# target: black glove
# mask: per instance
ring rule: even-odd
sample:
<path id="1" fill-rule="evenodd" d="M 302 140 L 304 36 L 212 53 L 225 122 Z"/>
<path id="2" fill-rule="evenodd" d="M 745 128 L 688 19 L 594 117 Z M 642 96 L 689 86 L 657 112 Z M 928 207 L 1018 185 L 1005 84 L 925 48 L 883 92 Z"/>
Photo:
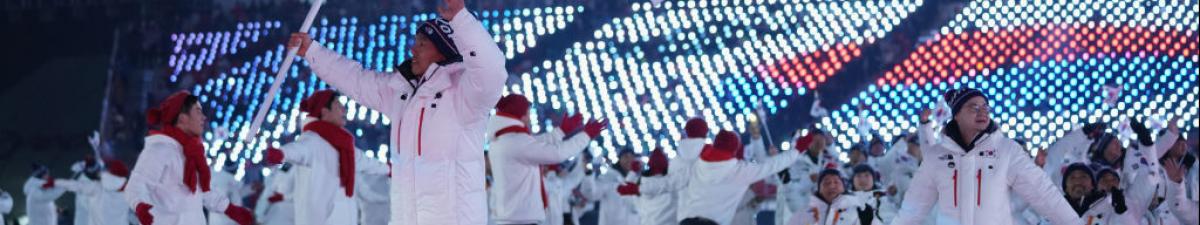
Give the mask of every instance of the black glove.
<path id="1" fill-rule="evenodd" d="M 1118 189 L 1111 190 L 1112 204 L 1114 211 L 1118 214 L 1122 214 L 1128 209 L 1126 204 L 1124 195 L 1122 190 Z"/>
<path id="2" fill-rule="evenodd" d="M 1082 130 L 1086 135 L 1089 139 L 1093 139 L 1097 138 L 1104 133 L 1104 131 L 1106 124 L 1103 122 L 1095 122 L 1093 123 L 1085 124 L 1082 129 Z"/>
<path id="3" fill-rule="evenodd" d="M 1138 141 L 1140 142 L 1142 146 L 1151 146 L 1154 144 L 1152 140 L 1151 132 L 1142 122 L 1135 119 L 1131 119 L 1130 127 L 1134 131 L 1137 136 Z"/>
<path id="4" fill-rule="evenodd" d="M 866 205 L 865 208 L 866 209 L 862 208 L 857 209 L 859 221 L 861 225 L 871 225 L 873 221 L 875 214 L 875 209 L 869 205 Z"/>
<path id="5" fill-rule="evenodd" d="M 791 178 L 789 171 L 786 169 L 785 169 L 776 174 L 778 175 L 784 185 L 790 182 Z"/>

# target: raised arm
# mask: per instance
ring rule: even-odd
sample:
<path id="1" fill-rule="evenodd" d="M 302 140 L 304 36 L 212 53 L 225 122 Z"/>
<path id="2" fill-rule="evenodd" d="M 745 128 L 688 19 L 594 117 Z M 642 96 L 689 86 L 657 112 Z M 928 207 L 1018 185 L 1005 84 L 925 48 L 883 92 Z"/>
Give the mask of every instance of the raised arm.
<path id="1" fill-rule="evenodd" d="M 491 109 L 500 96 L 501 90 L 508 76 L 505 66 L 506 61 L 505 57 L 492 37 L 483 26 L 481 22 L 469 11 L 461 8 L 462 0 L 451 0 L 446 2 L 450 8 L 456 8 L 457 12 L 443 12 L 443 17 L 449 14 L 453 14 L 452 18 L 448 20 L 455 33 L 451 36 L 463 58 L 462 62 L 465 66 L 465 71 L 459 80 L 459 84 L 464 86 L 467 94 L 463 96 L 468 105 L 478 107 L 471 107 L 476 111 L 483 112 Z"/>
<path id="2" fill-rule="evenodd" d="M 344 56 L 312 40 L 312 43 L 303 58 L 308 62 L 311 69 L 322 81 L 328 83 L 351 99 L 372 109 L 383 112 L 391 112 L 394 104 L 391 100 L 394 96 L 411 93 L 413 89 L 401 75 L 384 73 L 363 67 L 360 63 Z"/>
<path id="3" fill-rule="evenodd" d="M 517 150 L 512 152 L 518 161 L 528 163 L 532 165 L 538 165 L 555 164 L 563 161 L 579 153 L 586 148 L 591 139 L 587 134 L 579 133 L 564 141 L 557 141 L 555 137 L 561 137 L 561 135 L 553 134 L 544 134 L 552 137 L 545 140 L 539 140 L 533 136 L 521 135 L 507 135 L 499 137 L 503 142 L 516 146 L 523 146 L 524 149 Z M 551 133 L 562 132 L 555 128 Z"/>
<path id="4" fill-rule="evenodd" d="M 764 159 L 757 163 L 747 162 L 742 161 L 738 162 L 738 174 L 737 178 L 748 183 L 754 182 L 775 174 L 793 164 L 798 159 L 799 155 L 798 151 L 786 151 L 781 154 Z"/>

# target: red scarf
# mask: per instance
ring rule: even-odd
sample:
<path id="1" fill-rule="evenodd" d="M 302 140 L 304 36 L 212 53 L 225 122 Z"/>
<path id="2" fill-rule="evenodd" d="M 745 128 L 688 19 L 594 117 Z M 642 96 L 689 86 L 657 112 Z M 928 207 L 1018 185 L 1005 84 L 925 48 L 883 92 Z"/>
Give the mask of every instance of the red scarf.
<path id="1" fill-rule="evenodd" d="M 303 131 L 312 131 L 316 133 L 323 139 L 332 145 L 338 154 L 340 182 L 344 190 L 347 197 L 352 197 L 353 195 L 355 180 L 355 152 L 353 136 L 344 128 L 328 122 L 318 120 L 309 123 L 303 127 Z"/>
<path id="2" fill-rule="evenodd" d="M 173 139 L 181 145 L 184 158 L 183 173 L 183 183 L 191 192 L 195 193 L 197 185 L 204 193 L 210 190 L 210 182 L 211 176 L 204 153 L 204 146 L 199 137 L 187 134 L 175 126 L 162 126 L 162 130 L 151 130 L 149 135 L 164 135 Z"/>

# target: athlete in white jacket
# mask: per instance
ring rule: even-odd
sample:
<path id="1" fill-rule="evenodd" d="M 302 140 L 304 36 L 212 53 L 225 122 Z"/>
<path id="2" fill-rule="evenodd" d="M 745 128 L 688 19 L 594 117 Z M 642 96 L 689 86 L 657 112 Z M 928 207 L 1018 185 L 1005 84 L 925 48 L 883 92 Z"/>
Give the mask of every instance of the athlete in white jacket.
<path id="1" fill-rule="evenodd" d="M 545 177 L 546 192 L 550 199 L 547 212 L 548 219 L 544 225 L 560 225 L 567 224 L 569 220 L 573 224 L 578 224 L 568 215 L 572 210 L 570 199 L 573 194 L 573 190 L 582 182 L 585 177 L 584 171 L 585 163 L 578 163 L 569 169 L 565 170 L 560 165 L 548 166 Z M 585 151 L 580 156 L 591 154 Z"/>
<path id="2" fill-rule="evenodd" d="M 701 153 L 700 160 L 694 167 L 695 171 L 681 196 L 682 203 L 679 207 L 682 217 L 677 219 L 684 219 L 698 217 L 710 219 L 720 224 L 726 225 L 731 223 L 738 205 L 751 184 L 781 171 L 796 161 L 799 156 L 798 151 L 786 151 L 778 155 L 767 158 L 757 163 L 753 163 L 737 160 L 735 155 L 742 146 L 736 133 L 728 131 L 722 131 L 716 136 L 712 148 Z"/>
<path id="3" fill-rule="evenodd" d="M 1013 192 L 1027 202 L 1039 202 L 1030 206 L 1040 215 L 1049 219 L 1054 225 L 1077 225 L 1083 223 L 1061 196 L 1061 192 L 1056 188 L 1044 172 L 1033 163 L 1027 153 L 1015 142 L 1003 136 L 989 117 L 990 108 L 983 93 L 975 89 L 965 88 L 950 91 L 944 96 L 951 105 L 954 117 L 945 127 L 940 143 L 928 148 L 922 148 L 924 159 L 907 192 L 900 212 L 892 225 L 919 225 L 937 204 L 938 225 L 973 224 L 977 225 L 1012 224 L 1011 206 L 1008 200 Z M 924 138 L 933 132 L 929 122 L 922 121 L 921 131 Z"/>
<path id="4" fill-rule="evenodd" d="M 537 224 L 547 222 L 551 197 L 547 194 L 542 165 L 554 165 L 581 153 L 592 139 L 599 135 L 605 125 L 601 122 L 591 121 L 584 126 L 582 115 L 564 116 L 558 129 L 551 129 L 546 133 L 535 136 L 531 134 L 528 127 L 530 102 L 523 96 L 518 94 L 512 94 L 501 98 L 496 107 L 496 116 L 491 119 L 488 128 L 490 134 L 489 157 L 491 161 L 495 199 L 495 222 L 502 225 L 517 224 Z M 561 212 L 552 216 L 561 217 Z"/>
<path id="5" fill-rule="evenodd" d="M 237 170 L 238 164 L 234 162 L 227 162 L 224 166 L 221 171 L 216 170 L 212 170 L 212 180 L 210 184 L 213 193 L 216 193 L 230 199 L 230 204 L 239 206 L 243 206 L 242 199 L 246 196 L 243 192 L 244 186 L 239 180 L 235 179 L 234 174 Z M 208 225 L 234 225 L 238 223 L 214 211 L 208 211 Z"/>
<path id="6" fill-rule="evenodd" d="M 261 224 L 268 225 L 295 225 L 295 215 L 294 202 L 292 199 L 294 184 L 293 166 L 289 164 L 283 164 L 278 169 L 273 171 L 267 179 L 256 203 L 255 214 Z"/>
<path id="7" fill-rule="evenodd" d="M 355 147 L 353 135 L 344 128 L 346 121 L 345 107 L 338 98 L 339 94 L 330 90 L 321 90 L 304 99 L 300 105 L 302 111 L 308 113 L 302 131 L 296 140 L 281 147 L 282 150 L 272 148 L 267 150 L 266 161 L 270 164 L 286 162 L 297 166 L 295 181 L 296 188 L 292 196 L 295 201 L 296 223 L 303 225 L 334 225 L 359 223 L 359 210 L 354 191 L 357 185 L 356 173 L 362 172 L 380 175 L 385 175 L 389 171 L 386 165 L 376 160 L 364 157 L 359 149 Z"/>
<path id="8" fill-rule="evenodd" d="M 694 171 L 694 166 L 702 150 L 711 147 L 705 143 L 708 132 L 707 122 L 701 118 L 691 118 L 684 125 L 684 138 L 679 140 L 675 158 L 670 159 L 668 163 L 661 163 L 667 166 L 663 176 L 647 177 L 641 179 L 639 183 L 631 185 L 628 184 L 624 187 L 644 196 L 649 196 L 647 200 L 649 205 L 657 205 L 644 211 L 665 211 L 674 212 L 674 215 L 647 215 L 642 217 L 657 221 L 662 218 L 673 218 L 669 223 L 673 224 L 684 219 L 678 207 L 684 204 L 683 200 L 680 196 L 682 191 L 687 187 Z M 666 198 L 674 199 L 675 203 L 667 204 L 660 201 Z M 656 166 L 654 160 L 652 157 L 652 168 Z"/>
<path id="9" fill-rule="evenodd" d="M 1129 209 L 1125 202 L 1125 198 L 1121 190 L 1115 189 L 1104 192 L 1099 191 L 1094 188 L 1095 184 L 1094 174 L 1090 168 L 1082 163 L 1074 163 L 1064 168 L 1063 189 L 1066 194 L 1064 195 L 1075 212 L 1082 217 L 1086 225 L 1131 224 L 1137 224 L 1137 219 L 1131 213 L 1127 213 Z"/>
<path id="10" fill-rule="evenodd" d="M 890 195 L 878 185 L 879 181 L 879 173 L 869 166 L 865 165 L 860 165 L 855 167 L 850 175 L 851 192 L 865 201 L 865 204 L 871 206 L 874 211 L 876 218 L 884 224 L 889 223 L 896 215 L 898 206 Z"/>
<path id="11" fill-rule="evenodd" d="M 253 215 L 249 210 L 232 204 L 225 196 L 212 192 L 210 186 L 211 174 L 205 158 L 205 148 L 199 136 L 204 131 L 207 120 L 196 97 L 185 91 L 180 91 L 168 97 L 161 105 L 147 113 L 149 124 L 157 124 L 160 130 L 152 130 L 145 140 L 145 147 L 140 153 L 124 192 L 128 204 L 134 211 L 142 225 L 187 225 L 203 223 L 206 219 L 203 210 L 220 212 L 242 225 L 253 224 Z"/>
<path id="12" fill-rule="evenodd" d="M 84 202 L 86 213 L 85 223 L 92 225 L 127 225 L 130 221 L 130 210 L 122 194 L 121 189 L 130 173 L 127 167 L 122 162 L 115 160 L 108 160 L 104 163 L 108 170 L 89 172 L 85 175 L 88 179 L 80 181 L 59 181 L 56 185 L 68 191 L 75 192 L 77 197 L 86 196 L 87 201 Z M 99 178 L 92 181 L 91 177 Z"/>
<path id="13" fill-rule="evenodd" d="M 623 149 L 618 154 L 618 162 L 607 167 L 607 170 L 594 177 L 592 182 L 585 182 L 591 192 L 586 196 L 596 200 L 599 204 L 597 224 L 604 225 L 638 224 L 640 219 L 635 203 L 638 199 L 633 196 L 624 196 L 620 194 L 619 189 L 629 189 L 638 179 L 643 163 L 637 159 L 638 155 L 631 149 Z"/>
<path id="14" fill-rule="evenodd" d="M 634 196 L 637 198 L 635 205 L 639 214 L 641 225 L 667 225 L 678 224 L 678 220 L 676 219 L 678 198 L 676 192 L 662 190 L 645 193 L 640 193 L 640 185 L 659 186 L 665 186 L 670 185 L 670 177 L 667 176 L 669 171 L 669 164 L 667 155 L 660 147 L 651 152 L 648 164 L 649 169 L 641 176 L 637 182 L 618 187 L 618 192 L 623 196 Z"/>
<path id="15" fill-rule="evenodd" d="M 781 219 L 785 221 L 790 221 L 790 212 L 808 208 L 809 202 L 813 192 L 816 190 L 816 175 L 821 171 L 828 168 L 840 168 L 840 162 L 835 158 L 834 154 L 830 154 L 828 150 L 828 145 L 830 138 L 827 134 L 820 130 L 814 129 L 810 129 L 809 133 L 812 137 L 808 139 L 811 143 L 803 145 L 808 147 L 798 147 L 801 137 L 796 138 L 797 143 L 793 143 L 793 149 L 796 149 L 800 154 L 799 159 L 792 165 L 788 167 L 784 182 L 783 193 L 785 200 L 786 209 L 776 211 L 786 212 L 780 213 Z"/>
<path id="16" fill-rule="evenodd" d="M 809 207 L 797 210 L 787 225 L 883 225 L 876 214 L 877 209 L 869 203 L 871 195 L 865 196 L 846 192 L 846 184 L 839 171 L 832 169 L 826 169 L 818 175 L 818 189 L 814 195 L 814 199 L 810 202 Z"/>
<path id="17" fill-rule="evenodd" d="M 55 186 L 55 179 L 49 175 L 49 169 L 44 166 L 35 164 L 32 175 L 25 183 L 23 188 L 26 198 L 26 214 L 29 225 L 58 225 L 58 219 L 57 208 L 54 201 L 60 197 L 66 190 Z"/>
<path id="18" fill-rule="evenodd" d="M 446 0 L 446 8 L 439 11 L 440 18 L 421 23 L 412 48 L 413 58 L 402 64 L 399 74 L 389 74 L 365 68 L 361 64 L 319 44 L 307 49 L 313 42 L 304 34 L 293 34 L 289 47 L 301 47 L 299 51 L 317 76 L 357 102 L 386 115 L 392 122 L 390 143 L 392 148 L 391 223 L 397 225 L 472 225 L 485 224 L 488 215 L 484 168 L 483 146 L 489 112 L 497 101 L 508 76 L 505 66 L 505 58 L 493 39 L 478 19 L 464 8 L 463 0 Z"/>

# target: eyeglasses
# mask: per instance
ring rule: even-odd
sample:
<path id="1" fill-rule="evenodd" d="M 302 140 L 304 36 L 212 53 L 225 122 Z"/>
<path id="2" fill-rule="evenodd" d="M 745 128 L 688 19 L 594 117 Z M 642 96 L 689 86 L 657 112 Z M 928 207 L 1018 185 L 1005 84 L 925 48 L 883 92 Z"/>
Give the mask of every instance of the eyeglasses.
<path id="1" fill-rule="evenodd" d="M 983 104 L 979 104 L 971 106 L 970 105 L 971 112 L 975 112 L 973 113 L 978 114 L 982 113 L 986 114 L 991 112 L 991 108 L 989 105 Z"/>

